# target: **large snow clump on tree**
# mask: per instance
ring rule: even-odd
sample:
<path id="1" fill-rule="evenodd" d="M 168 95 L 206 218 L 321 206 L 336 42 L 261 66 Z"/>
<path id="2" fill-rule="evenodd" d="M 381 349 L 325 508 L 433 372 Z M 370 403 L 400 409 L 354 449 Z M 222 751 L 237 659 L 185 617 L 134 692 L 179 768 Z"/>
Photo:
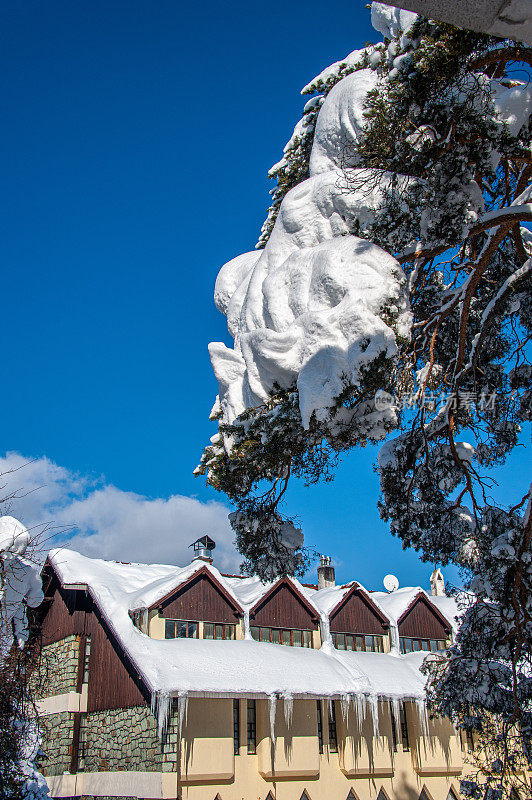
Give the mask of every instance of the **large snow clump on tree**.
<path id="1" fill-rule="evenodd" d="M 222 421 L 230 424 L 247 409 L 265 402 L 276 388 L 298 390 L 303 428 L 308 428 L 313 412 L 318 420 L 327 418 L 346 386 L 360 384 L 361 373 L 380 357 L 391 358 L 397 353 L 396 335 L 408 336 L 409 318 L 403 289 L 404 275 L 397 261 L 379 247 L 349 233 L 356 219 L 362 224 L 372 219 L 367 194 L 341 191 L 344 178 L 342 163 L 345 141 L 356 140 L 363 125 L 363 101 L 376 84 L 377 75 L 368 68 L 344 79 L 330 92 L 319 112 L 310 160 L 310 177 L 289 191 L 281 204 L 279 216 L 264 250 L 243 254 L 222 267 L 215 288 L 215 304 L 227 317 L 235 348 L 214 342 L 209 348 L 213 367 L 221 388 L 216 408 Z M 376 191 L 375 207 L 382 201 L 381 191 Z M 378 432 L 379 421 L 376 414 L 373 428 Z M 383 319 L 385 309 L 389 314 L 388 324 Z"/>

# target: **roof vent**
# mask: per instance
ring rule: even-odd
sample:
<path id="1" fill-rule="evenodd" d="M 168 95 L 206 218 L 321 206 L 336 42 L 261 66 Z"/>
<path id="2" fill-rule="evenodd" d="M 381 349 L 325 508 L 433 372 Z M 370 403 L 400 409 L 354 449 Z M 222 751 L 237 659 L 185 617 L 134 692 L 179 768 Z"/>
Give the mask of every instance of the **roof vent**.
<path id="1" fill-rule="evenodd" d="M 198 559 L 210 563 L 213 561 L 212 552 L 215 548 L 216 544 L 208 535 L 204 535 L 188 546 L 194 548 L 194 560 Z"/>
<path id="2" fill-rule="evenodd" d="M 333 566 L 331 566 L 331 558 L 328 556 L 320 555 L 320 563 L 317 570 L 318 574 L 318 589 L 329 588 L 335 586 L 335 570 Z"/>
<path id="3" fill-rule="evenodd" d="M 445 596 L 445 583 L 442 572 L 438 567 L 433 572 L 430 577 L 431 595 L 434 596 Z"/>

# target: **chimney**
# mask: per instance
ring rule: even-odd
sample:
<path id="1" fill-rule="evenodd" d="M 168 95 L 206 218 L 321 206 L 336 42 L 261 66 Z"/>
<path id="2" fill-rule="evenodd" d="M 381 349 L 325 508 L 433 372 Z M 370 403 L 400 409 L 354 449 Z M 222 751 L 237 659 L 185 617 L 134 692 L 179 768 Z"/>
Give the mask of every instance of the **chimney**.
<path id="1" fill-rule="evenodd" d="M 431 595 L 434 596 L 445 596 L 445 583 L 442 572 L 438 567 L 433 572 L 430 577 Z"/>
<path id="2" fill-rule="evenodd" d="M 320 555 L 320 563 L 317 569 L 318 575 L 318 589 L 329 588 L 335 586 L 335 570 L 333 566 L 331 566 L 331 558 L 328 556 Z"/>
<path id="3" fill-rule="evenodd" d="M 194 548 L 194 555 L 193 560 L 201 560 L 209 563 L 213 563 L 212 552 L 215 548 L 215 543 L 208 535 L 204 535 L 189 546 Z"/>

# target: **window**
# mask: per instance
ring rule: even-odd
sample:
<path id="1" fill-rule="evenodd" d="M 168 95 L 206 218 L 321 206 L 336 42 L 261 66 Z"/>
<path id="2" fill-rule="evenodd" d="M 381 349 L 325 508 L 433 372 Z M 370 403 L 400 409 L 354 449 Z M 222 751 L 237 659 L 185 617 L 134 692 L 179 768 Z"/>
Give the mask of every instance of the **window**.
<path id="1" fill-rule="evenodd" d="M 256 754 L 256 700 L 247 700 L 247 750 L 248 754 Z"/>
<path id="2" fill-rule="evenodd" d="M 319 753 L 322 754 L 323 752 L 323 733 L 322 714 L 321 701 L 317 699 L 317 728 L 319 747 Z"/>
<path id="3" fill-rule="evenodd" d="M 312 630 L 285 629 L 253 626 L 251 628 L 251 634 L 254 639 L 259 641 L 298 647 L 303 647 L 312 648 Z"/>
<path id="4" fill-rule="evenodd" d="M 328 701 L 329 711 L 329 716 L 328 720 L 329 724 L 329 752 L 338 752 L 336 723 L 335 704 L 333 700 Z"/>
<path id="5" fill-rule="evenodd" d="M 426 639 L 416 639 L 408 637 L 400 637 L 400 649 L 402 653 L 406 653 L 422 651 L 426 651 L 437 652 L 438 650 L 442 650 L 446 648 L 446 640 Z"/>
<path id="6" fill-rule="evenodd" d="M 82 684 L 88 684 L 89 674 L 89 664 L 91 645 L 91 637 L 87 636 L 85 640 L 85 649 L 83 669 L 83 675 Z"/>
<path id="7" fill-rule="evenodd" d="M 233 700 L 233 731 L 234 751 L 234 755 L 237 756 L 240 754 L 240 704 L 239 700 Z"/>
<path id="8" fill-rule="evenodd" d="M 468 752 L 472 752 L 474 749 L 474 744 L 473 733 L 471 728 L 466 728 L 464 732 L 465 732 L 465 748 L 464 747 L 464 737 L 462 733 L 462 749 L 466 749 Z"/>
<path id="9" fill-rule="evenodd" d="M 397 721 L 394 712 L 393 704 L 390 701 L 391 728 L 392 732 L 392 737 L 393 751 L 397 753 L 397 746 L 398 742 L 397 737 Z"/>
<path id="10" fill-rule="evenodd" d="M 76 770 L 82 772 L 85 768 L 85 763 L 88 737 L 87 736 L 87 717 L 86 713 L 81 713 L 79 716 L 79 725 L 77 763 Z"/>
<path id="11" fill-rule="evenodd" d="M 165 639 L 182 638 L 198 638 L 198 623 L 196 622 L 180 620 L 175 620 L 167 619 L 165 622 Z"/>
<path id="12" fill-rule="evenodd" d="M 409 741 L 407 724 L 406 711 L 404 703 L 400 703 L 399 718 L 397 721 L 393 706 L 390 702 L 390 707 L 392 727 L 392 739 L 394 752 L 397 752 L 398 734 L 400 732 L 402 747 L 403 751 L 409 751 Z"/>
<path id="13" fill-rule="evenodd" d="M 402 702 L 400 708 L 400 726 L 403 751 L 409 751 L 409 741 L 407 721 L 405 704 Z"/>
<path id="14" fill-rule="evenodd" d="M 345 633 L 332 633 L 335 648 L 339 650 L 378 652 L 384 652 L 383 641 L 383 636 L 377 635 L 356 635 Z"/>
<path id="15" fill-rule="evenodd" d="M 203 635 L 204 639 L 229 640 L 235 640 L 235 624 L 226 624 L 204 623 L 204 633 Z"/>

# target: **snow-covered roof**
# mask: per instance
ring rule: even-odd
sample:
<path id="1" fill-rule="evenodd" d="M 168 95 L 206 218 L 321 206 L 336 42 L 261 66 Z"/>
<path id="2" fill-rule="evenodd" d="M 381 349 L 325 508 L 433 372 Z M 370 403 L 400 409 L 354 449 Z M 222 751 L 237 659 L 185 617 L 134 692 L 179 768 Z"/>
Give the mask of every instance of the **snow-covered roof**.
<path id="1" fill-rule="evenodd" d="M 225 696 L 344 697 L 348 696 L 422 699 L 425 680 L 419 669 L 426 653 L 399 654 L 396 649 L 389 653 L 375 653 L 340 651 L 334 648 L 328 631 L 327 616 L 351 589 L 353 584 L 317 590 L 290 579 L 296 589 L 317 612 L 322 621 L 322 645 L 320 649 L 297 648 L 254 641 L 249 633 L 249 611 L 276 583 L 263 583 L 256 577 L 227 577 L 211 565 L 197 560 L 184 568 L 168 565 L 132 564 L 92 559 L 65 548 L 50 551 L 49 561 L 64 587 L 87 589 L 134 667 L 138 670 L 152 694 L 159 696 Z M 156 640 L 147 636 L 133 624 L 131 613 L 152 606 L 201 570 L 206 570 L 244 612 L 246 639 L 222 641 L 197 639 Z M 366 593 L 393 626 L 397 609 L 381 593 Z M 407 600 L 402 596 L 420 589 L 402 590 L 401 605 Z M 439 608 L 445 615 L 450 609 Z"/>

